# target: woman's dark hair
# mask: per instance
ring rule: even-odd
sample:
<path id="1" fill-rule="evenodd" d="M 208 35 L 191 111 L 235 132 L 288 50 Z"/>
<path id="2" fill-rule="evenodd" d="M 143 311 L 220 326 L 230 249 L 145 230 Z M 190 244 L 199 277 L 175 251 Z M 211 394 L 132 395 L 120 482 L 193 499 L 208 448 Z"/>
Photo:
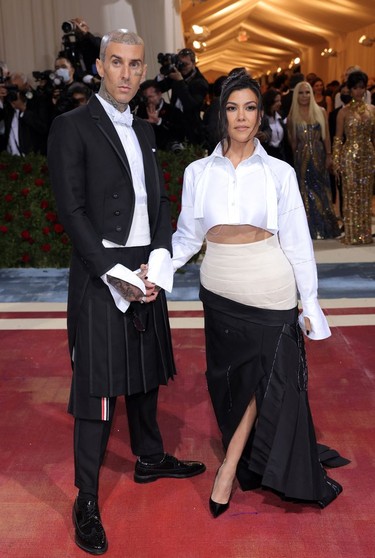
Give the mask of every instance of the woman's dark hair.
<path id="1" fill-rule="evenodd" d="M 223 153 L 225 149 L 224 141 L 228 142 L 226 151 L 228 151 L 230 144 L 230 139 L 228 135 L 228 124 L 226 112 L 226 107 L 229 97 L 233 92 L 245 89 L 249 89 L 256 95 L 258 102 L 258 114 L 260 118 L 263 111 L 262 97 L 259 83 L 248 74 L 246 70 L 240 69 L 238 73 L 233 73 L 227 77 L 222 85 L 222 89 L 220 97 L 219 122 L 219 128 Z"/>
<path id="2" fill-rule="evenodd" d="M 366 86 L 367 88 L 368 78 L 367 74 L 361 71 L 353 71 L 355 72 L 351 72 L 348 76 L 347 83 L 348 88 L 351 89 L 356 86 L 360 84 L 363 84 L 365 88 Z"/>
<path id="3" fill-rule="evenodd" d="M 274 116 L 271 112 L 271 108 L 274 103 L 277 96 L 280 96 L 280 92 L 273 88 L 269 88 L 262 96 L 262 100 L 265 114 L 269 116 Z"/>

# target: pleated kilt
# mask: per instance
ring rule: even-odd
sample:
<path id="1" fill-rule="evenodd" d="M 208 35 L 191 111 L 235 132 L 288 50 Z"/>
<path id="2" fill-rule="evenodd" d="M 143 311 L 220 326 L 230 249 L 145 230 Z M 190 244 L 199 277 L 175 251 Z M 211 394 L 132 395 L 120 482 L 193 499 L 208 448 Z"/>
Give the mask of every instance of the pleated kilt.
<path id="1" fill-rule="evenodd" d="M 204 307 L 205 323 L 207 368 L 206 375 L 208 387 L 217 421 L 222 434 L 223 445 L 226 449 L 251 399 L 255 396 L 258 414 L 256 423 L 246 445 L 237 470 L 237 477 L 243 490 L 261 486 L 271 488 L 287 498 L 316 501 L 328 493 L 324 470 L 320 464 L 314 428 L 309 405 L 307 391 L 308 376 L 303 336 L 297 321 L 298 312 L 297 307 L 287 310 L 274 310 L 247 306 L 213 293 L 201 286 L 200 295 Z"/>
<path id="2" fill-rule="evenodd" d="M 166 385 L 175 373 L 175 369 L 165 293 L 161 290 L 155 302 L 147 304 L 133 302 L 125 313 L 117 309 L 108 288 L 101 279 L 89 277 L 80 260 L 76 256 L 71 263 L 68 304 L 68 329 L 69 341 L 72 358 L 73 373 L 68 411 L 78 418 L 91 419 L 103 418 L 103 398 L 149 392 L 162 384 Z M 134 248 L 110 248 L 116 252 L 115 260 L 130 269 L 138 269 L 140 264 L 148 261 L 149 247 L 136 247 Z M 145 331 L 139 332 L 136 326 L 140 319 Z"/>

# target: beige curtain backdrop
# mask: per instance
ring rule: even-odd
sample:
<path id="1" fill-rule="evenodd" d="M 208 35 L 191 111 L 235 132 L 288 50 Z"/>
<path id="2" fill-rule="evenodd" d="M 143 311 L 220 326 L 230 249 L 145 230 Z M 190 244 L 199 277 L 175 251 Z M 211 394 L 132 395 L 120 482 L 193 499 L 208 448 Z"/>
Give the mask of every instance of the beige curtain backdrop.
<path id="1" fill-rule="evenodd" d="M 175 52 L 185 46 L 184 41 L 178 0 L 0 0 L 0 60 L 4 60 L 11 71 L 26 73 L 30 78 L 34 70 L 42 71 L 54 68 L 54 60 L 61 47 L 62 32 L 61 27 L 62 22 L 79 16 L 86 20 L 93 34 L 101 36 L 110 29 L 127 28 L 140 34 L 145 42 L 148 67 L 148 79 L 153 77 L 158 73 L 157 52 Z"/>

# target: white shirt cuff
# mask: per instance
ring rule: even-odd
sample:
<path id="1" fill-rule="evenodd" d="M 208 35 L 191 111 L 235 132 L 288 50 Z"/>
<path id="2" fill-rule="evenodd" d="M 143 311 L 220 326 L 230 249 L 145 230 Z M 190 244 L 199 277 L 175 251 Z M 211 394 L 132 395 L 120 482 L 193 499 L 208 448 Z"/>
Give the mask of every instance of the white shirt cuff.
<path id="1" fill-rule="evenodd" d="M 149 256 L 147 277 L 150 282 L 154 283 L 162 288 L 167 292 L 171 292 L 173 287 L 173 280 L 174 272 L 172 263 L 172 259 L 168 250 L 164 248 L 160 248 L 152 251 Z"/>

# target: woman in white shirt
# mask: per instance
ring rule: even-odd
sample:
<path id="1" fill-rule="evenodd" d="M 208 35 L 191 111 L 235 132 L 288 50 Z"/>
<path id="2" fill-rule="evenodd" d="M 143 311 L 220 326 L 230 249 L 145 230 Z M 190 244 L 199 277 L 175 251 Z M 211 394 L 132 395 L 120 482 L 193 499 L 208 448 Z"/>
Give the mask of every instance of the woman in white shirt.
<path id="1" fill-rule="evenodd" d="M 317 299 L 317 271 L 305 212 L 294 171 L 289 165 L 268 155 L 255 137 L 262 117 L 261 95 L 258 83 L 243 71 L 228 78 L 223 86 L 220 105 L 221 142 L 210 156 L 190 164 L 185 171 L 181 211 L 176 232 L 173 237 L 173 260 L 175 270 L 183 265 L 207 242 L 206 253 L 200 269 L 200 297 L 204 305 L 208 388 L 226 452 L 225 458 L 217 473 L 209 502 L 211 514 L 216 517 L 228 509 L 232 486 L 236 475 L 243 491 L 261 486 L 273 489 L 286 498 L 308 500 L 325 507 L 342 491 L 341 486 L 327 476 L 320 463 L 307 394 L 307 371 L 302 330 L 312 339 L 323 339 L 330 336 L 330 331 Z M 300 296 L 303 310 L 298 318 L 297 291 Z"/>

